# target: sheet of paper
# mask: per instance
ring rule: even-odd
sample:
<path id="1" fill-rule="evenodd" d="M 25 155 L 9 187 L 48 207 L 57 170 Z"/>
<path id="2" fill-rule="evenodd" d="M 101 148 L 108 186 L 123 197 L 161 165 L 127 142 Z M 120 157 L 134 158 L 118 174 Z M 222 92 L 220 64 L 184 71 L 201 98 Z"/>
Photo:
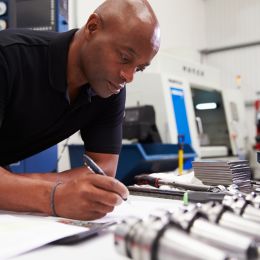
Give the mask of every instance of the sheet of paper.
<path id="1" fill-rule="evenodd" d="M 172 211 L 182 206 L 182 201 L 138 196 L 129 196 L 128 201 L 124 202 L 119 206 L 115 207 L 114 211 L 108 214 L 104 217 L 94 221 L 82 221 L 72 220 L 72 225 L 64 224 L 65 223 L 63 218 L 49 217 L 27 213 L 10 212 L 0 211 L 0 243 L 1 247 L 0 254 L 0 259 L 16 256 L 20 254 L 44 245 L 60 238 L 79 233 L 86 230 L 86 224 L 84 227 L 84 222 L 89 223 L 96 223 L 119 222 L 123 219 L 132 216 L 143 218 L 159 209 L 163 209 Z"/>
<path id="2" fill-rule="evenodd" d="M 87 228 L 63 224 L 53 221 L 48 221 L 43 217 L 36 218 L 34 219 L 15 216 L 4 214 L 0 214 L 0 243 L 1 247 L 0 254 L 0 259 L 4 259 L 16 256 L 20 254 L 44 245 L 60 238 L 79 233 L 86 230 Z"/>
<path id="3" fill-rule="evenodd" d="M 182 201 L 173 200 L 167 199 L 154 198 L 138 196 L 129 196 L 129 199 L 120 205 L 116 207 L 115 207 L 114 211 L 108 214 L 104 217 L 93 222 L 105 222 L 114 221 L 118 222 L 125 218 L 129 216 L 134 216 L 142 218 L 147 216 L 151 213 L 158 209 L 173 210 L 174 210 L 183 205 Z"/>
<path id="4" fill-rule="evenodd" d="M 133 216 L 142 218 L 147 216 L 151 213 L 158 209 L 165 209 L 173 211 L 173 210 L 183 206 L 183 202 L 180 200 L 165 199 L 159 198 L 130 195 L 128 200 L 124 202 L 118 206 L 116 206 L 113 212 L 109 213 L 104 217 L 93 221 L 85 221 L 71 220 L 67 223 L 65 218 L 51 217 L 47 217 L 47 219 L 62 222 L 60 223 L 65 223 L 82 226 L 87 226 L 91 223 L 99 223 L 116 222 L 120 222 L 121 220 L 130 216 Z"/>

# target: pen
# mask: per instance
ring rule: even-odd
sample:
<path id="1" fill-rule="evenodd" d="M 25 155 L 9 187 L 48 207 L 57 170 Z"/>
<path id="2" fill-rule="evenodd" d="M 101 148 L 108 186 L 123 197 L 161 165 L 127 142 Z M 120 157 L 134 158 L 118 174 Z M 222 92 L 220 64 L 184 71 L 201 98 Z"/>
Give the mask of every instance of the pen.
<path id="1" fill-rule="evenodd" d="M 86 166 L 93 172 L 100 175 L 107 176 L 107 174 L 93 161 L 90 157 L 85 154 L 83 154 L 83 161 L 85 166 Z"/>
<path id="2" fill-rule="evenodd" d="M 84 165 L 88 167 L 93 173 L 105 176 L 107 176 L 107 175 L 103 170 L 103 169 L 98 166 L 88 155 L 84 154 L 83 155 L 83 159 Z M 125 198 L 121 198 L 125 201 L 128 199 Z"/>

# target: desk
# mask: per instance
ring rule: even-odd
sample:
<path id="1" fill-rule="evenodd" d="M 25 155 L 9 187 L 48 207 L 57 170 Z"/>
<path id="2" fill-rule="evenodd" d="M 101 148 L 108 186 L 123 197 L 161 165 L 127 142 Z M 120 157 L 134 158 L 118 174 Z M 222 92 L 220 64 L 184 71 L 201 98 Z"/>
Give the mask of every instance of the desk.
<path id="1" fill-rule="evenodd" d="M 88 240 L 82 242 L 78 244 L 70 245 L 47 245 L 45 246 L 26 253 L 15 258 L 16 259 L 22 260 L 57 259 L 55 260 L 63 259 L 67 259 L 84 260 L 88 259 L 93 260 L 125 260 L 130 259 L 120 255 L 116 252 L 114 244 L 113 231 L 115 227 L 111 227 L 106 233 L 92 238 Z M 154 210 L 160 208 L 170 209 L 171 208 L 175 208 L 182 204 L 182 202 L 173 200 L 157 198 L 146 197 L 136 196 L 130 196 L 129 199 L 132 206 L 137 215 L 147 215 Z M 123 213 L 115 210 L 115 214 L 125 214 L 125 212 Z"/>
<path id="2" fill-rule="evenodd" d="M 88 240 L 78 244 L 72 245 L 60 246 L 62 245 L 47 245 L 43 247 L 39 248 L 20 256 L 15 258 L 21 260 L 46 260 L 46 259 L 50 260 L 55 259 L 55 260 L 64 259 L 87 260 L 85 259 L 94 260 L 128 260 L 130 259 L 120 255 L 116 252 L 113 242 L 113 232 L 111 229 L 107 234 L 103 234 L 97 237 L 94 237 Z"/>

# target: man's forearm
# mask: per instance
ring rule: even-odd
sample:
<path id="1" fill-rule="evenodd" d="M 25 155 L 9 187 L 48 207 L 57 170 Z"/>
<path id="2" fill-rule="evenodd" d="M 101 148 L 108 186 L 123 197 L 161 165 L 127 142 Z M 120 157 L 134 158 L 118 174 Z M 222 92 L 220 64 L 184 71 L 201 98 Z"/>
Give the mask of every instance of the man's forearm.
<path id="1" fill-rule="evenodd" d="M 18 174 L 21 176 L 28 177 L 32 179 L 50 181 L 50 182 L 54 182 L 58 181 L 67 182 L 77 177 L 77 175 L 82 174 L 82 170 L 84 170 L 84 172 L 89 173 L 90 171 L 87 167 L 83 166 L 81 167 L 80 167 L 72 169 L 57 173 L 24 173 Z"/>
<path id="2" fill-rule="evenodd" d="M 40 180 L 29 178 L 8 172 L 4 168 L 0 167 L 0 209 L 3 210 L 20 211 L 39 212 L 49 214 L 51 213 L 50 202 L 50 196 L 53 183 L 49 181 Z"/>

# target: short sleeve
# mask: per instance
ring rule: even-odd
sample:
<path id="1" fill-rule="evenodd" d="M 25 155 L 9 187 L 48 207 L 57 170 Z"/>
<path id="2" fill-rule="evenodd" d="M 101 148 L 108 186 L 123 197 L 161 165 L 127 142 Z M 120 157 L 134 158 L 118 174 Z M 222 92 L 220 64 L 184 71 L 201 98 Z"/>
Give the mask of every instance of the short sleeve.
<path id="1" fill-rule="evenodd" d="M 96 119 L 92 122 L 90 126 L 86 127 L 85 129 L 81 129 L 81 135 L 84 142 L 85 150 L 93 152 L 102 153 L 119 154 L 121 149 L 122 137 L 122 126 L 125 108 L 125 102 L 126 92 L 125 87 L 118 95 L 114 95 L 109 98 L 102 100 L 102 106 L 97 115 L 95 115 Z"/>

